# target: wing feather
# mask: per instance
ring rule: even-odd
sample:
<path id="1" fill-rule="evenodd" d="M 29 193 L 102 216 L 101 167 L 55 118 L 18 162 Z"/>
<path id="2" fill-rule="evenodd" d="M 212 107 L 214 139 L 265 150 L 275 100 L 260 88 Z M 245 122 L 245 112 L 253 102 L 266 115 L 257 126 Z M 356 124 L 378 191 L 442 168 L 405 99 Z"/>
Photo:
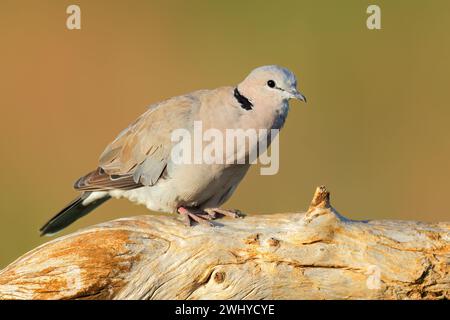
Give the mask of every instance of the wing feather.
<path id="1" fill-rule="evenodd" d="M 166 169 L 173 145 L 171 134 L 173 130 L 181 128 L 189 129 L 193 125 L 192 116 L 193 112 L 201 106 L 198 96 L 201 92 L 173 98 L 152 106 L 127 128 L 120 133 L 105 149 L 99 160 L 99 168 L 78 180 L 75 184 L 75 189 L 88 191 L 99 190 L 124 189 L 125 190 L 154 185 L 163 174 Z"/>
<path id="2" fill-rule="evenodd" d="M 97 168 L 96 170 L 91 172 L 77 180 L 74 185 L 74 189 L 82 191 L 107 191 L 115 189 L 129 190 L 144 186 L 141 184 L 135 182 L 132 175 L 115 176 L 111 176 L 105 173 L 103 169 Z"/>

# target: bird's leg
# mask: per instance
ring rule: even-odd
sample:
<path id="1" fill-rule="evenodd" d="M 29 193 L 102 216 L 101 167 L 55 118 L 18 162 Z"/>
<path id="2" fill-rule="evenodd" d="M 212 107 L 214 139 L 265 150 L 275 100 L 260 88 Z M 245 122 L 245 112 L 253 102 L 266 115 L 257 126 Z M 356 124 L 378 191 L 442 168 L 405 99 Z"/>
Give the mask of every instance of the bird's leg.
<path id="1" fill-rule="evenodd" d="M 229 210 L 218 208 L 209 208 L 204 210 L 207 214 L 213 218 L 213 219 L 216 218 L 216 214 L 221 214 L 219 215 L 227 216 L 233 218 L 240 218 L 244 216 L 242 212 L 238 210 Z"/>
<path id="2" fill-rule="evenodd" d="M 198 212 L 193 209 L 189 209 L 184 207 L 179 207 L 177 210 L 179 214 L 183 216 L 185 223 L 187 226 L 191 226 L 191 222 L 194 221 L 200 224 L 209 226 L 213 226 L 213 225 L 209 220 L 213 219 L 214 218 L 202 211 Z"/>

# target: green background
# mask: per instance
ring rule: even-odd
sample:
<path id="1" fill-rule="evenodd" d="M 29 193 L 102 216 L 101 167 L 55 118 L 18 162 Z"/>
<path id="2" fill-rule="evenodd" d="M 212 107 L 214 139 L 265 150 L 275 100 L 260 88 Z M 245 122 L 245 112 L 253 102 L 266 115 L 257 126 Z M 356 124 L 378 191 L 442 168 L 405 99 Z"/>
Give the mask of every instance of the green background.
<path id="1" fill-rule="evenodd" d="M 308 104 L 292 103 L 289 117 L 280 138 L 281 161 L 279 175 L 260 177 L 258 167 L 253 167 L 226 207 L 239 208 L 248 213 L 301 211 L 307 208 L 316 186 L 324 184 L 331 190 L 333 204 L 342 214 L 354 219 L 414 219 L 428 221 L 450 220 L 450 210 L 447 205 L 450 173 L 449 87 L 450 63 L 450 1 L 360 1 L 98 1 L 4 1 L 0 2 L 0 79 L 1 133 L 0 137 L 2 173 L 0 199 L 0 266 L 4 266 L 25 252 L 48 239 L 39 237 L 38 230 L 41 225 L 76 195 L 71 184 L 80 176 L 95 168 L 98 157 L 107 143 L 152 103 L 176 95 L 198 89 L 237 84 L 254 67 L 267 64 L 278 64 L 290 68 L 298 76 L 300 89 L 308 98 Z M 120 217 L 147 213 L 145 208 L 133 205 L 124 200 L 113 200 L 65 230 L 63 234 L 99 222 Z M 366 28 L 366 9 L 369 4 L 379 4 L 382 12 L 382 30 L 372 32 Z M 82 31 L 66 30 L 66 6 L 74 3 L 81 5 Z"/>

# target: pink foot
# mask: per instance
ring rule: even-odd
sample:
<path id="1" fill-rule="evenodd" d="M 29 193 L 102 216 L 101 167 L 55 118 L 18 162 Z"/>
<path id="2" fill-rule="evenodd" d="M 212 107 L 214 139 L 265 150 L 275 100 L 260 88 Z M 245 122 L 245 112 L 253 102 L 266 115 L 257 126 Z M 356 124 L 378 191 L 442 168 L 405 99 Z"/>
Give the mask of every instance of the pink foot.
<path id="1" fill-rule="evenodd" d="M 209 208 L 204 210 L 207 214 L 214 218 L 216 218 L 216 214 L 221 214 L 219 215 L 227 216 L 233 218 L 239 218 L 243 217 L 243 213 L 238 210 L 229 210 L 218 208 Z"/>
<path id="2" fill-rule="evenodd" d="M 211 220 L 214 218 L 209 215 L 202 212 L 195 212 L 194 210 L 188 209 L 184 207 L 179 207 L 177 210 L 179 214 L 183 216 L 185 224 L 188 226 L 192 226 L 191 222 L 194 221 L 200 224 L 208 226 L 215 226 L 208 220 Z"/>

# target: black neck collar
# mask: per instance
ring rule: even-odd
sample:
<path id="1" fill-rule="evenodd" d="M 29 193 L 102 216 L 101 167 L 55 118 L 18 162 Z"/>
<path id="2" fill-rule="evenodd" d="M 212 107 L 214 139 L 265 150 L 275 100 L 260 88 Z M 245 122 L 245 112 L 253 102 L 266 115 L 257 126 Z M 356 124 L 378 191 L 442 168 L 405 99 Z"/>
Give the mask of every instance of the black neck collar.
<path id="1" fill-rule="evenodd" d="M 249 99 L 242 95 L 239 91 L 237 87 L 236 87 L 234 91 L 234 96 L 243 109 L 248 110 L 252 110 L 253 105 L 249 100 Z"/>

